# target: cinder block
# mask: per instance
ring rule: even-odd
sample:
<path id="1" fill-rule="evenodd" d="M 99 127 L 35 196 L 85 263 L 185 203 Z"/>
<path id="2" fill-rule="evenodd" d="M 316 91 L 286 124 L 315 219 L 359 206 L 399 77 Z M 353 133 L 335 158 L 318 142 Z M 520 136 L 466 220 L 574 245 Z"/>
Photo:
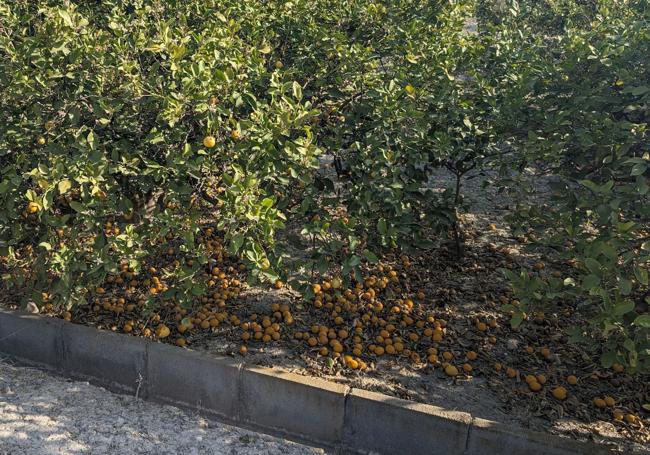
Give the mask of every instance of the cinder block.
<path id="1" fill-rule="evenodd" d="M 22 361 L 50 369 L 59 370 L 61 366 L 61 328 L 64 322 L 58 319 L 5 310 L 0 310 L 0 352 Z"/>
<path id="2" fill-rule="evenodd" d="M 278 370 L 249 366 L 243 370 L 241 385 L 242 389 L 240 414 L 243 421 L 264 428 L 277 430 L 300 439 L 312 441 L 330 446 L 338 445 L 341 441 L 344 416 L 345 395 L 348 388 L 342 385 Z"/>
<path id="3" fill-rule="evenodd" d="M 161 402 L 180 405 L 232 421 L 236 421 L 239 395 L 239 378 L 241 364 L 231 359 L 209 357 L 175 347 L 157 343 L 150 343 L 148 353 L 147 378 L 147 396 Z"/>
<path id="4" fill-rule="evenodd" d="M 520 454 L 559 455 L 599 455 L 612 453 L 605 448 L 591 443 L 572 440 L 552 435 L 509 426 L 499 423 L 479 418 L 475 418 L 472 423 L 466 455 L 507 455 Z"/>
<path id="5" fill-rule="evenodd" d="M 461 412 L 449 411 L 433 406 L 415 403 L 377 393 L 357 389 L 353 389 L 351 394 L 347 397 L 343 441 L 343 447 L 345 452 L 416 455 L 422 454 L 431 455 L 460 455 L 464 453 L 471 420 L 471 415 Z"/>
<path id="6" fill-rule="evenodd" d="M 113 390 L 131 393 L 135 393 L 138 388 L 144 381 L 146 373 L 146 341 L 132 337 L 98 330 L 98 329 L 69 323 L 65 323 L 62 328 L 63 352 L 63 369 L 65 374 L 90 380 Z"/>

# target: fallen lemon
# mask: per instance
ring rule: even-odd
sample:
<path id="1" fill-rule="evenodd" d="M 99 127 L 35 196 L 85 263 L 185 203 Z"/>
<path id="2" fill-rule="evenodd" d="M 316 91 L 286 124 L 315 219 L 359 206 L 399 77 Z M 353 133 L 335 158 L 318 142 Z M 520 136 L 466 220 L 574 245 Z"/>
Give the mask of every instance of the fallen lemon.
<path id="1" fill-rule="evenodd" d="M 458 370 L 455 366 L 451 365 L 447 365 L 444 370 L 447 375 L 451 377 L 454 377 L 458 375 Z"/>
<path id="2" fill-rule="evenodd" d="M 552 394 L 556 399 L 560 400 L 564 400 L 567 396 L 567 392 L 565 388 L 561 386 L 557 386 L 559 387 L 554 388 L 552 392 Z"/>
<path id="3" fill-rule="evenodd" d="M 169 336 L 170 334 L 170 330 L 166 325 L 162 324 L 157 327 L 156 332 L 156 336 L 159 338 L 165 338 Z"/>

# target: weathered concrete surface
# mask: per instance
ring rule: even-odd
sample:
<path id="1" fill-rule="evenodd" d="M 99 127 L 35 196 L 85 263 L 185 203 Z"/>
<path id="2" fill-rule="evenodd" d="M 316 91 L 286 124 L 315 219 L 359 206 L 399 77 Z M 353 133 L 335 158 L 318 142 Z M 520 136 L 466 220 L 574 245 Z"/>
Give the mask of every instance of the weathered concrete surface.
<path id="1" fill-rule="evenodd" d="M 0 351 L 15 358 L 19 358 L 50 369 L 59 369 L 61 356 L 60 331 L 64 324 L 62 320 L 0 310 Z"/>
<path id="2" fill-rule="evenodd" d="M 344 419 L 346 386 L 341 385 L 309 377 L 301 376 L 282 371 L 250 366 L 243 370 L 241 385 L 240 406 L 240 420 L 295 435 L 299 437 L 333 446 L 338 445 L 341 441 Z"/>
<path id="3" fill-rule="evenodd" d="M 567 439 L 541 433 L 536 433 L 515 428 L 487 420 L 475 418 L 472 422 L 467 448 L 466 455 L 518 454 L 563 455 L 574 455 L 578 454 L 593 455 L 602 455 L 612 453 L 605 449 L 601 449 L 593 445 L 588 445 Z"/>
<path id="4" fill-rule="evenodd" d="M 426 454 L 430 455 L 441 454 L 464 454 L 471 420 L 470 414 L 446 410 L 427 405 L 414 403 L 364 390 L 353 389 L 346 401 L 346 407 L 343 444 L 347 450 L 368 451 L 388 454 L 395 453 L 402 453 L 410 455 Z"/>
<path id="5" fill-rule="evenodd" d="M 112 390 L 134 393 L 140 389 L 145 376 L 146 358 L 146 344 L 132 337 L 125 337 L 109 332 L 103 332 L 93 328 L 72 324 L 65 324 L 61 332 L 63 352 L 62 367 L 67 374 L 74 377 L 86 379 L 91 379 Z"/>
<path id="6" fill-rule="evenodd" d="M 148 350 L 146 388 L 146 396 L 157 401 L 173 404 L 179 404 L 203 411 L 207 414 L 225 418 L 233 421 L 237 419 L 239 395 L 239 379 L 241 363 L 231 359 L 221 358 L 210 358 L 169 346 L 156 343 L 149 343 Z"/>

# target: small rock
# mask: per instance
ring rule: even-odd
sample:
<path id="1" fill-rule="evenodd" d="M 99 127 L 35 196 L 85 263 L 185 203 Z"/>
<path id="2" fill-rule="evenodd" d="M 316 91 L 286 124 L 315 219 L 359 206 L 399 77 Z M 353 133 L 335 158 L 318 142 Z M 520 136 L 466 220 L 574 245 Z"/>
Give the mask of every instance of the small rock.
<path id="1" fill-rule="evenodd" d="M 517 350 L 519 346 L 519 341 L 515 339 L 508 339 L 506 343 L 507 348 L 510 350 Z"/>
<path id="2" fill-rule="evenodd" d="M 40 313 L 40 311 L 38 307 L 34 302 L 30 301 L 31 302 L 28 302 L 26 306 L 26 310 L 27 312 L 32 314 L 36 314 Z"/>

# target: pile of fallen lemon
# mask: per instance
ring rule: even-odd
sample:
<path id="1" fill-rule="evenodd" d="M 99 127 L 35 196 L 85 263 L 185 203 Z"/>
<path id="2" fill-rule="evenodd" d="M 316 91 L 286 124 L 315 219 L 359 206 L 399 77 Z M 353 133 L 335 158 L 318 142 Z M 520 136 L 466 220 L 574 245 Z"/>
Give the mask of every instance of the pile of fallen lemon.
<path id="1" fill-rule="evenodd" d="M 307 325 L 300 316 L 298 324 L 289 304 L 271 304 L 267 314 L 249 314 L 246 307 L 235 310 L 231 304 L 241 295 L 246 266 L 229 256 L 213 229 L 207 228 L 197 240 L 211 253 L 213 264 L 202 273 L 207 291 L 193 308 L 183 308 L 173 298 L 167 299 L 163 295 L 174 283 L 166 283 L 167 271 L 185 265 L 193 266 L 193 259 L 182 259 L 173 245 L 173 237 L 168 236 L 169 244 L 161 245 L 161 253 L 138 273 L 125 262 L 121 265 L 119 273 L 108 276 L 105 283 L 94 290 L 90 312 L 108 319 L 110 329 L 172 342 L 181 347 L 187 346 L 198 333 L 211 334 L 226 326 L 240 338 L 239 354 L 246 355 L 251 347 L 293 339 L 314 355 L 327 358 L 344 369 L 365 371 L 382 358 L 402 359 L 415 365 L 441 369 L 449 378 L 468 377 L 475 371 L 481 352 L 471 350 L 461 353 L 449 347 L 455 344 L 453 339 L 448 339 L 448 322 L 438 317 L 425 304 L 426 295 L 423 291 L 407 292 L 403 281 L 407 281 L 410 259 L 405 255 L 393 265 L 380 265 L 368 271 L 362 282 L 353 282 L 346 287 L 343 278 L 335 276 L 313 283 L 309 312 L 317 323 Z M 472 320 L 476 336 L 487 346 L 497 344 L 498 321 L 491 316 Z M 638 417 L 615 407 L 615 400 L 610 396 L 594 398 L 594 404 L 601 409 L 610 408 L 614 420 L 637 425 Z M 567 388 L 579 384 L 576 376 L 571 375 L 562 379 L 567 385 L 557 385 L 550 390 L 555 400 L 564 401 L 569 395 Z M 541 392 L 549 381 L 544 374 L 527 374 L 522 377 L 531 392 Z M 504 374 L 509 378 L 518 380 L 522 376 L 517 369 L 494 362 L 491 372 L 481 369 L 484 374 Z M 551 357 L 550 349 L 543 347 L 537 352 L 547 360 Z M 104 229 L 114 234 L 115 226 L 108 221 Z M 279 290 L 285 284 L 278 280 L 273 286 Z M 148 304 L 154 298 L 158 304 L 150 310 Z M 532 355 L 536 350 L 528 345 L 525 352 Z M 73 315 L 65 311 L 63 317 L 69 321 Z M 617 364 L 613 370 L 622 373 L 623 367 Z M 45 309 L 52 311 L 52 305 L 46 305 Z"/>

